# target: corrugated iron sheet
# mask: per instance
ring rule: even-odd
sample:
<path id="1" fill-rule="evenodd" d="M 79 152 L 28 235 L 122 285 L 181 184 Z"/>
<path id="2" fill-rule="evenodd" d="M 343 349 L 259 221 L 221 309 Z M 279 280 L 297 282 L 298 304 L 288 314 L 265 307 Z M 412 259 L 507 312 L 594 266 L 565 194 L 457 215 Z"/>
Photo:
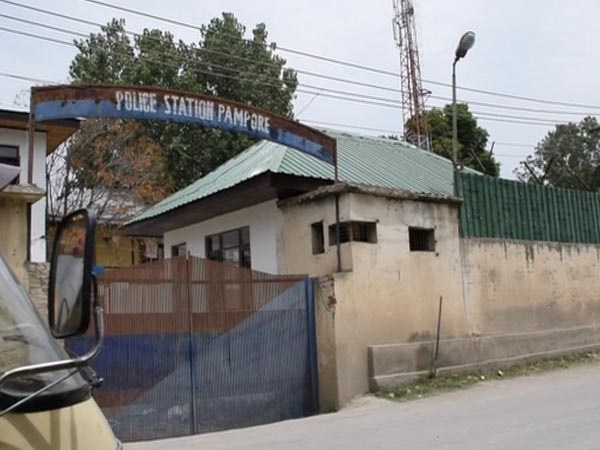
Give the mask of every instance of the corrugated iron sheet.
<path id="1" fill-rule="evenodd" d="M 461 210 L 460 227 L 462 236 L 544 241 L 582 243 L 600 243 L 600 196 L 596 193 L 548 187 L 479 175 L 461 173 L 458 177 L 459 194 L 464 200 Z"/>
<path id="2" fill-rule="evenodd" d="M 165 438 L 253 425 L 308 415 L 314 413 L 314 376 L 312 372 L 309 327 L 307 278 L 303 277 L 271 275 L 201 259 L 181 257 L 132 268 L 106 272 L 100 281 L 100 291 L 105 309 L 106 338 L 104 348 L 93 366 L 105 382 L 95 393 L 95 397 L 118 437 L 125 441 Z M 68 339 L 67 346 L 80 354 L 91 345 L 92 336 Z"/>
<path id="3" fill-rule="evenodd" d="M 339 176 L 340 180 L 350 182 L 382 187 L 401 189 L 419 193 L 447 196 L 453 196 L 453 173 L 451 161 L 432 153 L 421 150 L 402 141 L 324 130 L 337 141 Z M 234 186 L 253 177 L 266 172 L 281 173 L 328 180 L 334 180 L 334 167 L 324 162 L 296 150 L 266 141 L 260 141 L 191 185 L 159 202 L 134 219 L 131 223 L 155 217 L 185 204 L 199 200 L 220 191 Z"/>

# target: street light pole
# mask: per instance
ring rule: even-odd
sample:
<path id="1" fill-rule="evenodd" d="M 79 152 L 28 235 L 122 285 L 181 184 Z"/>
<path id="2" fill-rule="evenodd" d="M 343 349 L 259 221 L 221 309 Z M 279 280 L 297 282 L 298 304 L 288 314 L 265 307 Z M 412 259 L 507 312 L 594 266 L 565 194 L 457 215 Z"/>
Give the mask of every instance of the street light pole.
<path id="1" fill-rule="evenodd" d="M 452 65 L 452 161 L 454 169 L 456 170 L 458 159 L 458 148 L 457 125 L 457 113 L 456 90 L 456 64 L 460 58 L 456 57 Z"/>
<path id="2" fill-rule="evenodd" d="M 454 195 L 458 195 L 457 190 L 457 182 L 458 158 L 458 142 L 457 119 L 456 85 L 456 63 L 467 54 L 468 50 L 474 45 L 475 39 L 475 33 L 471 31 L 467 31 L 461 38 L 455 53 L 455 58 L 452 67 L 452 157 L 454 181 Z"/>

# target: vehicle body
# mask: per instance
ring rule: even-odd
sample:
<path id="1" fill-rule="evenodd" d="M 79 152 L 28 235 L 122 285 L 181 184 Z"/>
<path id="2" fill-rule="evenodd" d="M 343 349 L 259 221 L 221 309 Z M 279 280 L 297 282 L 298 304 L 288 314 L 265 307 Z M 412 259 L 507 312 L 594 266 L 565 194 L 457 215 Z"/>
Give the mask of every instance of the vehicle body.
<path id="1" fill-rule="evenodd" d="M 122 447 L 91 395 L 92 388 L 89 378 L 82 371 L 88 370 L 89 362 L 99 353 L 103 336 L 102 309 L 94 303 L 94 315 L 97 343 L 91 351 L 82 357 L 71 358 L 55 339 L 86 333 L 92 314 L 92 290 L 91 265 L 93 258 L 93 236 L 95 221 L 93 214 L 87 211 L 80 211 L 65 217 L 57 232 L 51 266 L 49 298 L 49 329 L 20 285 L 0 251 L 0 448 L 9 450 L 42 449 L 67 449 L 114 450 Z M 6 165 L 0 168 L 0 191 L 11 177 Z"/>

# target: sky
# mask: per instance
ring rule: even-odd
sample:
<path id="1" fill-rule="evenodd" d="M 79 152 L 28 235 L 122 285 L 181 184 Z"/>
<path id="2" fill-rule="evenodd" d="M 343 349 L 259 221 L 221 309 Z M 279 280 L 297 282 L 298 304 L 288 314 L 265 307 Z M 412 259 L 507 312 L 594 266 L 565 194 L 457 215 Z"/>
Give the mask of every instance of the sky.
<path id="1" fill-rule="evenodd" d="M 513 171 L 557 122 L 578 121 L 587 115 L 600 114 L 600 47 L 595 44 L 600 36 L 600 28 L 594 26 L 600 13 L 600 1 L 590 0 L 557 1 L 553 0 L 413 0 L 423 84 L 432 94 L 426 103 L 427 107 L 443 106 L 451 96 L 450 88 L 435 83 L 450 83 L 453 57 L 460 36 L 468 30 L 476 32 L 476 44 L 457 65 L 457 85 L 502 95 L 484 94 L 458 89 L 458 101 L 468 102 L 480 125 L 489 132 L 488 150 L 494 144 L 494 154 L 501 164 L 501 177 L 514 178 Z M 303 0 L 292 2 L 278 0 L 168 0 L 102 0 L 109 3 L 200 26 L 223 12 L 232 12 L 247 28 L 247 36 L 256 23 L 265 23 L 271 40 L 282 47 L 399 74 L 399 53 L 394 40 L 392 24 L 393 0 Z M 26 23 L 30 21 L 84 34 L 99 31 L 98 27 L 26 9 L 24 5 L 92 22 L 105 23 L 116 17 L 125 19 L 128 31 L 140 32 L 145 28 L 160 28 L 187 42 L 196 42 L 200 36 L 197 30 L 121 11 L 85 0 L 0 0 L 0 108 L 27 104 L 29 87 L 40 82 L 15 79 L 15 75 L 56 83 L 68 82 L 69 65 L 76 53 L 75 47 L 17 34 L 9 30 L 71 42 L 76 36 Z M 397 102 L 382 106 L 324 97 L 325 92 L 312 88 L 321 95 L 299 93 L 294 101 L 295 117 L 311 126 L 323 126 L 374 135 L 402 134 L 402 112 Z M 363 87 L 299 74 L 301 84 L 400 101 L 400 77 L 358 69 L 279 50 L 277 54 L 286 59 L 288 67 L 375 85 L 380 88 Z M 509 96 L 526 97 L 545 101 L 518 100 Z M 571 106 L 552 102 L 582 105 Z"/>

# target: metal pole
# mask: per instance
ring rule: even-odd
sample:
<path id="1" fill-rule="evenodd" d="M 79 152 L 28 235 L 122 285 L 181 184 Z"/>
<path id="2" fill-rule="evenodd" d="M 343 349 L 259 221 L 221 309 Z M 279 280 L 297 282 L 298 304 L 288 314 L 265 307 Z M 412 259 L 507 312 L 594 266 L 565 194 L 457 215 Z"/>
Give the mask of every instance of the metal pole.
<path id="1" fill-rule="evenodd" d="M 308 345 L 308 350 L 309 366 L 311 382 L 311 414 L 317 414 L 319 411 L 319 396 L 318 373 L 317 347 L 316 334 L 316 320 L 314 284 L 314 279 L 308 278 L 304 281 L 305 285 L 305 292 L 307 323 Z"/>
<path id="2" fill-rule="evenodd" d="M 190 255 L 189 250 L 185 257 L 186 271 L 186 286 L 187 304 L 188 326 L 189 333 L 188 334 L 188 348 L 190 369 L 191 395 L 190 401 L 191 417 L 191 430 L 192 434 L 197 434 L 196 400 L 196 386 L 194 360 L 195 362 L 193 322 L 193 306 L 191 288 L 191 278 Z"/>
<path id="3" fill-rule="evenodd" d="M 336 240 L 337 262 L 337 272 L 342 272 L 341 254 L 340 231 L 340 222 L 339 199 L 339 193 L 337 193 L 335 197 L 335 203 L 336 225 Z"/>
<path id="4" fill-rule="evenodd" d="M 435 378 L 437 371 L 437 364 L 439 353 L 440 334 L 442 309 L 443 298 L 444 297 L 440 296 L 439 304 L 438 317 L 437 329 L 436 340 L 436 344 L 434 354 L 432 360 L 432 365 L 430 373 L 430 378 Z"/>
<path id="5" fill-rule="evenodd" d="M 339 193 L 337 193 L 335 197 L 335 210 L 336 222 L 335 226 L 336 238 L 337 267 L 337 272 L 341 272 L 342 268 L 341 259 L 340 229 L 340 223 L 339 200 Z M 337 146 L 337 142 L 335 143 L 334 158 L 334 180 L 337 185 L 339 180 L 338 161 Z"/>
<path id="6" fill-rule="evenodd" d="M 339 180 L 338 158 L 337 151 L 337 142 L 336 142 L 334 150 L 334 181 L 337 183 Z"/>
<path id="7" fill-rule="evenodd" d="M 34 147 L 35 117 L 33 99 L 33 91 L 30 97 L 30 109 L 28 125 L 28 156 L 27 179 L 27 184 L 33 184 L 33 169 Z"/>
<path id="8" fill-rule="evenodd" d="M 454 169 L 456 170 L 458 159 L 458 148 L 457 125 L 457 114 L 456 91 L 456 64 L 459 58 L 456 58 L 453 63 L 452 68 L 452 156 Z"/>

